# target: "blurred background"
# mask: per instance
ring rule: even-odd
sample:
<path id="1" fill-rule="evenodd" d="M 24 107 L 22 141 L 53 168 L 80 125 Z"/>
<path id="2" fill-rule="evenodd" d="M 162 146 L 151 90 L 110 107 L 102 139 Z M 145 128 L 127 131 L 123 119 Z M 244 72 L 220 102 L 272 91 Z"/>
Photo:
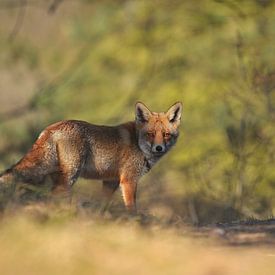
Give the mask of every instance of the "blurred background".
<path id="1" fill-rule="evenodd" d="M 155 0 L 151 1 L 133 0 L 0 0 L 0 171 L 5 169 L 20 159 L 27 151 L 40 133 L 48 124 L 64 119 L 75 119 L 86 120 L 92 123 L 112 125 L 134 119 L 134 105 L 137 100 L 143 101 L 152 111 L 165 111 L 176 101 L 183 101 L 184 109 L 180 139 L 175 148 L 148 174 L 141 181 L 138 192 L 138 208 L 151 212 L 158 211 L 172 213 L 193 224 L 226 221 L 249 217 L 264 218 L 273 216 L 275 205 L 275 171 L 274 167 L 275 139 L 275 1 L 271 0 Z M 81 180 L 74 187 L 75 195 L 89 201 L 96 201 L 102 184 Z M 114 200 L 114 208 L 123 206 L 119 191 Z"/>

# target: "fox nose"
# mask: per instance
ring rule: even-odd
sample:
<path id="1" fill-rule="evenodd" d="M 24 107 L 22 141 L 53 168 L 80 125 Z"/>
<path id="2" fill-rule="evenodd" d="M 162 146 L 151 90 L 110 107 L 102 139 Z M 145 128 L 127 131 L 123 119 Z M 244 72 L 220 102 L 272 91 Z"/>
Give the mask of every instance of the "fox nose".
<path id="1" fill-rule="evenodd" d="M 164 152 L 165 149 L 163 145 L 157 145 L 153 146 L 153 152 L 155 152 L 159 153 Z"/>
<path id="2" fill-rule="evenodd" d="M 156 151 L 160 152 L 164 151 L 163 150 L 162 146 L 158 145 L 157 147 L 156 145 Z"/>

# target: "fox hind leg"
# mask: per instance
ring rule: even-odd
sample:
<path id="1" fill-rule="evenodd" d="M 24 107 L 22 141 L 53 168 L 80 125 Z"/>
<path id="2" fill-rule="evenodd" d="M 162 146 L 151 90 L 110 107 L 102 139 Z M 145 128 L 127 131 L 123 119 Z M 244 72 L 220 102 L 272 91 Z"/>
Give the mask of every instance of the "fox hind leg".
<path id="1" fill-rule="evenodd" d="M 54 196 L 62 196 L 69 197 L 70 201 L 72 196 L 71 191 L 73 185 L 79 177 L 81 170 L 81 160 L 83 157 L 75 150 L 74 150 L 66 144 L 64 145 L 60 144 L 58 148 L 58 168 L 57 172 L 52 173 L 51 176 L 53 184 L 52 192 Z"/>
<path id="2" fill-rule="evenodd" d="M 103 207 L 102 205 L 101 212 L 103 213 L 107 210 L 110 205 L 112 197 L 115 191 L 118 189 L 119 185 L 119 181 L 114 180 L 112 181 L 103 181 L 102 190 L 104 198 Z"/>
<path id="3" fill-rule="evenodd" d="M 80 169 L 74 169 L 67 172 L 63 171 L 57 172 L 52 174 L 51 176 L 53 183 L 52 193 L 55 198 L 68 198 L 68 199 L 71 204 L 72 198 L 72 187 L 73 185 L 76 181 L 80 173 Z"/>

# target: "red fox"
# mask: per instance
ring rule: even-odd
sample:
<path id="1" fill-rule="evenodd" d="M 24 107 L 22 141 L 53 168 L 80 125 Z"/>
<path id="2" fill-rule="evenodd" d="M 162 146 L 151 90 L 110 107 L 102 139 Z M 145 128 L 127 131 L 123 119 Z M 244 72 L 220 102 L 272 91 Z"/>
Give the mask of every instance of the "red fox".
<path id="1" fill-rule="evenodd" d="M 17 163 L 0 175 L 0 183 L 11 182 L 18 180 L 22 182 L 42 182 L 46 176 L 50 176 L 53 182 L 53 192 L 64 192 L 70 194 L 71 188 L 79 177 L 103 180 L 103 191 L 106 198 L 110 200 L 113 194 L 120 185 L 126 209 L 136 212 L 136 193 L 138 180 L 153 167 L 156 162 L 171 149 L 176 142 L 179 135 L 179 128 L 182 110 L 182 104 L 178 102 L 171 106 L 167 112 L 151 112 L 142 102 L 137 102 L 135 108 L 135 121 L 129 122 L 115 126 L 97 126 L 84 121 L 68 120 L 58 122 L 47 127 L 40 135 L 28 153 Z"/>

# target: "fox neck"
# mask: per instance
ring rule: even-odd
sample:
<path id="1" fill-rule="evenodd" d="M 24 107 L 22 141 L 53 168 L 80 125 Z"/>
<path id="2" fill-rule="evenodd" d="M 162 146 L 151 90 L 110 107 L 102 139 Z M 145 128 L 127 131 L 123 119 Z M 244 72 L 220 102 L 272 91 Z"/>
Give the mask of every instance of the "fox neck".
<path id="1" fill-rule="evenodd" d="M 144 160 L 146 168 L 149 170 L 153 167 L 160 158 L 160 157 L 158 158 L 146 157 L 145 153 L 144 155 Z"/>

